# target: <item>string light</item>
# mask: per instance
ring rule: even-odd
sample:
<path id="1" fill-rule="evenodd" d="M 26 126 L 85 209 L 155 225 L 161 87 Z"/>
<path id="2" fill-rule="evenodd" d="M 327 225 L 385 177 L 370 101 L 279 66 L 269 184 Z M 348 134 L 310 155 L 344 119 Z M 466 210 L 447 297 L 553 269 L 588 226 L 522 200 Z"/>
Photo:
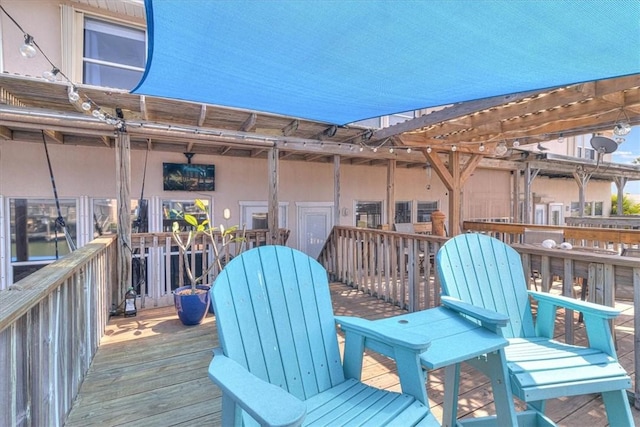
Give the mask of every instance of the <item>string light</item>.
<path id="1" fill-rule="evenodd" d="M 432 150 L 431 146 L 428 146 L 426 150 L 427 153 L 431 153 L 432 151 Z"/>
<path id="2" fill-rule="evenodd" d="M 484 152 L 485 150 L 485 148 L 484 143 L 481 143 L 478 149 L 480 152 Z"/>
<path id="3" fill-rule="evenodd" d="M 513 141 L 512 146 L 514 147 L 518 147 L 520 144 L 519 139 L 518 141 L 517 139 Z"/>
<path id="4" fill-rule="evenodd" d="M 43 77 L 47 80 L 51 82 L 55 82 L 60 71 L 57 67 L 53 67 L 52 70 L 43 72 Z"/>
<path id="5" fill-rule="evenodd" d="M 37 51 L 34 45 L 34 38 L 30 35 L 25 33 L 24 38 L 25 42 L 20 48 L 19 50 L 22 56 L 29 59 L 35 57 L 37 53 Z"/>
<path id="6" fill-rule="evenodd" d="M 67 82 L 69 86 L 68 97 L 70 102 L 74 104 L 80 101 L 81 97 L 76 87 L 73 83 L 50 59 L 39 46 L 33 37 L 23 29 L 20 25 L 6 10 L 1 4 L 0 9 L 14 24 L 23 34 L 24 38 L 24 43 L 19 50 L 22 56 L 26 58 L 32 58 L 36 56 L 39 51 L 52 68 L 48 71 L 43 72 L 42 76 L 48 81 L 56 82 L 60 76 Z M 122 131 L 126 129 L 124 121 L 124 117 L 119 113 L 117 117 L 100 111 L 96 104 L 85 95 L 85 99 L 80 106 L 82 110 L 88 113 L 95 104 L 97 108 L 98 114 L 95 113 L 96 109 L 90 113 L 98 119 L 116 127 L 118 129 Z"/>

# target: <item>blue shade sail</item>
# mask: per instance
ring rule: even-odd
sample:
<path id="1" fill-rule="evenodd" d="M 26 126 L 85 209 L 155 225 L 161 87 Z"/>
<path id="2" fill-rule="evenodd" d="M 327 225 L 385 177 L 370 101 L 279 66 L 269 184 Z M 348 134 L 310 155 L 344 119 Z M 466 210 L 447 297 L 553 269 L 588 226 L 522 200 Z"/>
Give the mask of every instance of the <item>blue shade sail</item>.
<path id="1" fill-rule="evenodd" d="M 640 73 L 640 1 L 620 0 L 512 1 L 508 0 L 374 1 L 306 1 L 296 0 L 262 1 L 146 0 L 148 27 L 148 60 L 143 78 L 133 93 L 178 99 L 260 111 L 338 124 L 344 124 L 377 116 L 519 92 Z"/>

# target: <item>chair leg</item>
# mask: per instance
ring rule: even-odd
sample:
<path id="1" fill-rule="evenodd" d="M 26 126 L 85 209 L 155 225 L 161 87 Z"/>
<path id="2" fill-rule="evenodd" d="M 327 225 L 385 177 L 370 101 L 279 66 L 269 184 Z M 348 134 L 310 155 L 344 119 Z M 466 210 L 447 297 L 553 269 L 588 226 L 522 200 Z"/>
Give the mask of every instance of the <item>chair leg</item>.
<path id="1" fill-rule="evenodd" d="M 444 368 L 445 372 L 444 389 L 443 417 L 442 422 L 442 427 L 453 427 L 457 425 L 457 406 L 459 391 L 460 363 L 449 365 Z"/>
<path id="2" fill-rule="evenodd" d="M 627 395 L 625 390 L 615 390 L 617 391 L 604 392 L 602 395 L 606 410 L 610 427 L 611 426 L 619 426 L 624 427 L 629 426 L 634 426 L 634 423 Z"/>

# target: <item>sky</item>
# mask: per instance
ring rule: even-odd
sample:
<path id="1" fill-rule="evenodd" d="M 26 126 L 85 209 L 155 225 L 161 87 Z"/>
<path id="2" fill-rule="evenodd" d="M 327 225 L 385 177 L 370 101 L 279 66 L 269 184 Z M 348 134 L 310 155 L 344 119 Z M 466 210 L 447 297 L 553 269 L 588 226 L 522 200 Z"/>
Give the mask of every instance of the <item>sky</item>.
<path id="1" fill-rule="evenodd" d="M 612 161 L 616 163 L 628 164 L 632 164 L 634 159 L 640 158 L 640 126 L 635 126 L 629 134 L 625 138 L 625 142 L 619 145 L 618 149 L 612 154 Z M 636 195 L 640 195 L 640 181 L 629 181 L 624 188 L 624 193 L 628 193 Z M 617 195 L 617 190 L 614 184 L 612 187 L 612 193 Z"/>

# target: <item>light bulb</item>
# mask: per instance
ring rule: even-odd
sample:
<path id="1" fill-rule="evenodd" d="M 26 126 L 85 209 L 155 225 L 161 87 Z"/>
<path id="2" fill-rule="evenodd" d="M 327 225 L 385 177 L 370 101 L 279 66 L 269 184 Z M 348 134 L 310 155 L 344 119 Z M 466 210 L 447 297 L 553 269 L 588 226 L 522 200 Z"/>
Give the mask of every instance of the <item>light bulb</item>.
<path id="1" fill-rule="evenodd" d="M 480 152 L 484 152 L 485 151 L 485 147 L 483 143 L 481 143 L 478 149 L 479 149 Z"/>
<path id="2" fill-rule="evenodd" d="M 57 76 L 60 70 L 58 68 L 54 67 L 52 70 L 43 72 L 43 77 L 47 80 L 51 82 L 55 82 L 57 80 Z"/>
<path id="3" fill-rule="evenodd" d="M 452 145 L 451 147 L 451 151 L 455 152 L 456 150 L 457 152 L 457 147 L 456 145 Z"/>
<path id="4" fill-rule="evenodd" d="M 615 141 L 618 145 L 624 143 L 626 139 L 623 137 L 617 137 L 616 136 Z"/>
<path id="5" fill-rule="evenodd" d="M 389 148 L 389 153 L 393 153 L 394 151 L 394 149 L 393 148 Z"/>
<path id="6" fill-rule="evenodd" d="M 514 140 L 512 145 L 514 146 L 512 147 L 518 147 L 520 144 L 519 140 Z"/>
<path id="7" fill-rule="evenodd" d="M 562 133 L 558 136 L 557 141 L 559 143 L 564 143 L 564 138 Z"/>
<path id="8" fill-rule="evenodd" d="M 625 136 L 630 133 L 631 129 L 631 127 L 629 123 L 625 122 L 619 122 L 614 126 L 613 133 L 617 136 Z"/>
<path id="9" fill-rule="evenodd" d="M 24 37 L 25 41 L 23 45 L 21 46 L 19 50 L 22 56 L 26 58 L 32 58 L 36 56 L 37 52 L 36 48 L 34 46 L 33 42 L 33 38 L 30 34 L 25 34 Z"/>
<path id="10" fill-rule="evenodd" d="M 364 147 L 360 146 L 359 150 L 361 153 L 364 149 Z"/>
<path id="11" fill-rule="evenodd" d="M 82 103 L 81 108 L 85 111 L 89 111 L 91 108 L 91 103 L 87 101 L 86 101 Z"/>
<path id="12" fill-rule="evenodd" d="M 226 208 L 223 211 L 223 217 L 225 220 L 229 220 L 231 217 L 231 213 L 230 209 Z"/>
<path id="13" fill-rule="evenodd" d="M 374 147 L 373 150 L 374 153 L 377 152 L 378 148 L 376 147 Z"/>
<path id="14" fill-rule="evenodd" d="M 70 101 L 72 102 L 76 102 L 81 98 L 75 89 L 71 89 L 73 90 L 70 90 L 68 96 Z"/>
<path id="15" fill-rule="evenodd" d="M 101 113 L 99 109 L 96 109 L 92 111 L 92 113 L 93 117 L 98 118 L 100 117 Z"/>
<path id="16" fill-rule="evenodd" d="M 501 143 L 497 145 L 495 149 L 495 154 L 499 156 L 502 156 L 506 154 L 508 150 L 506 145 L 505 143 Z"/>
<path id="17" fill-rule="evenodd" d="M 428 152 L 426 153 L 431 153 L 432 151 L 432 150 L 431 146 L 428 146 L 426 150 Z"/>
<path id="18" fill-rule="evenodd" d="M 412 149 L 411 148 L 407 148 L 406 152 L 408 153 L 406 154 L 410 154 L 412 151 Z"/>

